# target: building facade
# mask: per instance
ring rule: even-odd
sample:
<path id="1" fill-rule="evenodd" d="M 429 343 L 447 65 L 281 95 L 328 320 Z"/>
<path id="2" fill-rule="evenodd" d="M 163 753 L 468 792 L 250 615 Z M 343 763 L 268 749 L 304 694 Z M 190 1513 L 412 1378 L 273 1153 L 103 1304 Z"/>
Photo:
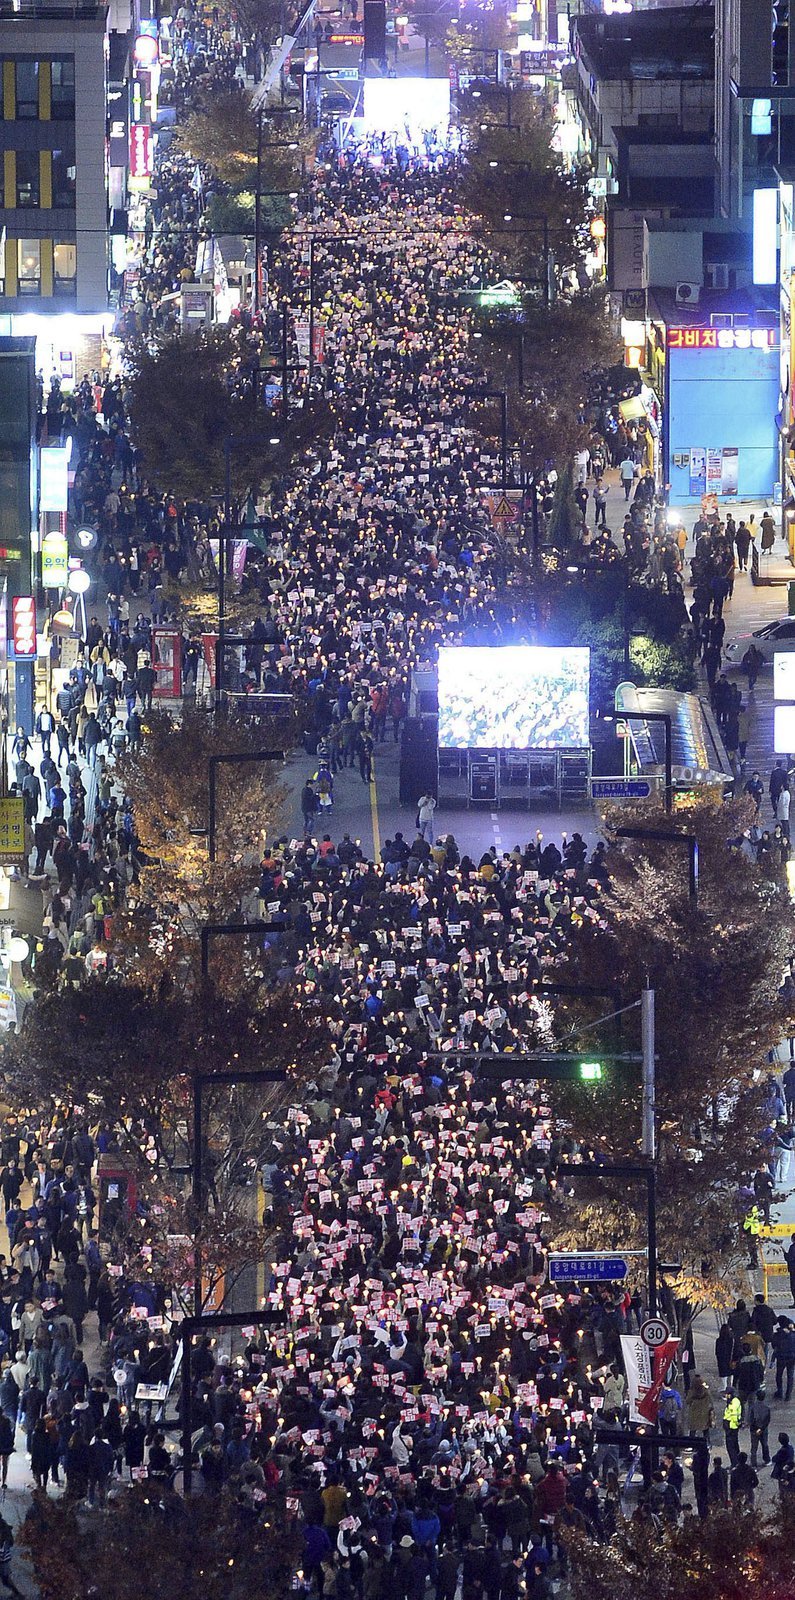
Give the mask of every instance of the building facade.
<path id="1" fill-rule="evenodd" d="M 108 306 L 108 210 L 106 156 L 106 7 L 21 3 L 19 11 L 0 4 L 0 53 L 2 93 L 0 231 L 5 246 L 0 254 L 0 313 L 103 313 Z"/>

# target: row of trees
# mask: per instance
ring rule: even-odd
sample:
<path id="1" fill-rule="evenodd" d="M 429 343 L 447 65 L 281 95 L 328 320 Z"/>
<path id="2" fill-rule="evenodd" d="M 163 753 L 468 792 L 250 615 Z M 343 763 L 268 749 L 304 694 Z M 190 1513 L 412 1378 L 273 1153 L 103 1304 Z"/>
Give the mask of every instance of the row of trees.
<path id="1" fill-rule="evenodd" d="M 128 1267 L 175 1289 L 186 1305 L 192 1293 L 191 1263 L 199 1240 L 207 1297 L 223 1275 L 229 1288 L 237 1275 L 267 1249 L 246 1185 L 286 1107 L 300 1102 L 303 1087 L 327 1056 L 327 1037 L 322 1011 L 314 1002 L 279 983 L 255 940 L 222 936 L 211 947 L 211 984 L 202 982 L 199 939 L 205 923 L 240 923 L 266 837 L 274 834 L 283 799 L 277 768 L 270 763 L 223 765 L 217 771 L 217 862 L 207 858 L 209 756 L 288 746 L 294 737 L 289 722 L 258 731 L 186 710 L 179 726 L 153 712 L 143 747 L 119 767 L 139 838 L 140 874 L 112 921 L 112 972 L 37 998 L 21 1034 L 8 1039 L 2 1058 L 6 1095 L 23 1107 L 57 1100 L 114 1129 L 134 1166 L 142 1204 L 137 1214 L 115 1228 L 114 1247 Z M 207 1203 L 197 1211 L 190 1198 L 191 1118 L 197 1073 L 235 1073 L 236 1084 L 203 1088 Z M 247 1076 L 264 1068 L 280 1074 L 282 1081 L 267 1085 L 247 1083 Z"/>
<path id="2" fill-rule="evenodd" d="M 771 881 L 735 847 L 752 818 L 748 803 L 716 804 L 693 802 L 669 817 L 644 807 L 624 808 L 606 817 L 612 877 L 601 922 L 585 922 L 571 948 L 569 978 L 604 991 L 619 990 L 624 1005 L 633 1005 L 648 984 L 656 995 L 656 1080 L 658 1143 L 658 1224 L 661 1259 L 682 1263 L 669 1282 L 683 1327 L 705 1305 L 723 1306 L 743 1282 L 746 1261 L 737 1191 L 764 1157 L 762 1108 L 767 1053 L 793 1025 L 792 1006 L 781 985 L 792 947 L 793 917 L 786 885 Z M 638 1155 L 641 1109 L 639 1067 L 615 1067 L 598 1088 L 568 1087 L 559 1097 L 559 1109 L 583 1144 L 611 1162 Z M 637 1188 L 614 1179 L 604 1182 L 577 1182 L 576 1192 L 560 1195 L 556 1216 L 557 1235 L 574 1248 L 641 1248 L 645 1245 L 645 1211 Z M 700 871 L 697 905 L 689 897 L 687 849 L 666 840 L 622 840 L 615 830 L 635 826 L 697 836 Z M 575 1028 L 613 1009 L 598 1001 L 572 1001 Z M 616 1050 L 613 1026 L 584 1033 L 589 1049 Z M 628 1013 L 619 1049 L 639 1050 L 639 1013 Z"/>
<path id="3" fill-rule="evenodd" d="M 584 415 L 594 374 L 617 359 L 617 344 L 607 321 L 604 289 L 588 274 L 593 211 L 587 168 L 567 165 L 555 146 L 555 125 L 548 107 L 524 90 L 511 96 L 511 125 L 505 119 L 505 107 L 495 93 L 484 87 L 466 98 L 465 135 L 467 157 L 459 176 L 458 197 L 480 237 L 488 238 L 494 257 L 495 279 L 505 277 L 514 288 L 513 302 L 473 312 L 478 334 L 478 361 L 488 376 L 490 387 L 508 392 L 508 446 L 520 455 L 523 471 L 533 479 L 553 466 L 564 475 L 574 453 L 587 436 Z M 492 437 L 497 437 L 493 404 L 484 413 L 482 428 Z"/>

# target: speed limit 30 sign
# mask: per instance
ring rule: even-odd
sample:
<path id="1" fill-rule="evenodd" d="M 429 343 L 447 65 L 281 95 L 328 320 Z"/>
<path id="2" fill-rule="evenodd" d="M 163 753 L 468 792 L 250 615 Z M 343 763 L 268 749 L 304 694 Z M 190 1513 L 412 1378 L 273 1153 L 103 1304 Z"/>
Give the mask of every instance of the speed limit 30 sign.
<path id="1" fill-rule="evenodd" d="M 661 1317 L 650 1317 L 643 1322 L 640 1328 L 640 1337 L 649 1348 L 656 1348 L 664 1344 L 670 1337 L 669 1327 Z"/>

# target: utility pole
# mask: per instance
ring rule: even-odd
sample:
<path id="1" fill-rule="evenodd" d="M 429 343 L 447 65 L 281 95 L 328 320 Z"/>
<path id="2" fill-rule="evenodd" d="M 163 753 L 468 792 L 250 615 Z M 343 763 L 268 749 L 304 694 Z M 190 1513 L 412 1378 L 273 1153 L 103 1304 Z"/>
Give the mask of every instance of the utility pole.
<path id="1" fill-rule="evenodd" d="M 646 986 L 642 991 L 641 1002 L 642 1063 L 642 1150 L 644 1155 L 654 1162 L 656 1154 L 655 1125 L 655 991 Z"/>

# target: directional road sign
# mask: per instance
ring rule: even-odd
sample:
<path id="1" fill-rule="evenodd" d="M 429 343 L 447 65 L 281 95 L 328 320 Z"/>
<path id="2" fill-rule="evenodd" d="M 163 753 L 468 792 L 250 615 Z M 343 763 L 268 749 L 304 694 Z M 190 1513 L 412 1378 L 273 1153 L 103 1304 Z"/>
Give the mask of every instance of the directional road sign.
<path id="1" fill-rule="evenodd" d="M 593 800 L 624 799 L 639 799 L 648 798 L 651 792 L 651 785 L 648 780 L 638 779 L 603 778 L 592 778 L 591 783 L 591 791 Z"/>
<path id="2" fill-rule="evenodd" d="M 550 1282 L 570 1281 L 601 1282 L 621 1281 L 627 1276 L 627 1263 L 622 1257 L 600 1253 L 565 1254 L 555 1253 L 547 1257 Z"/>

